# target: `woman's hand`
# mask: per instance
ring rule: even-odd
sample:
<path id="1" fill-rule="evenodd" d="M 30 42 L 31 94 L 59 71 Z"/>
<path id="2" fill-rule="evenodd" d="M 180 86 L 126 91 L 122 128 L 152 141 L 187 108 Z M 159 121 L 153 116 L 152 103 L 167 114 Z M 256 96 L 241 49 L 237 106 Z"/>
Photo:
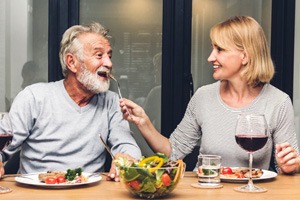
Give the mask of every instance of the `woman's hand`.
<path id="1" fill-rule="evenodd" d="M 4 172 L 4 167 L 2 161 L 0 161 L 0 178 L 4 175 L 5 171 Z"/>
<path id="2" fill-rule="evenodd" d="M 149 118 L 142 107 L 127 99 L 124 98 L 120 100 L 120 104 L 121 110 L 123 114 L 123 118 L 135 124 L 151 148 L 154 152 L 160 152 L 165 154 L 170 157 L 171 151 L 171 144 L 168 138 L 167 138 L 157 131 Z M 127 110 L 126 108 L 125 106 L 127 106 Z M 130 112 L 130 116 L 129 114 L 128 112 Z"/>
<path id="3" fill-rule="evenodd" d="M 119 100 L 120 104 L 121 110 L 123 114 L 123 118 L 137 125 L 137 126 L 147 124 L 145 123 L 150 121 L 143 108 L 138 105 L 135 103 L 127 99 L 124 98 Z M 128 108 L 129 113 L 130 112 L 130 116 L 129 114 L 127 111 Z M 127 107 L 127 109 L 125 108 Z"/>
<path id="4" fill-rule="evenodd" d="M 300 164 L 300 158 L 297 152 L 289 143 L 286 142 L 281 144 L 276 144 L 276 159 L 279 166 L 283 173 L 292 174 L 290 173 L 295 173 L 299 170 Z"/>

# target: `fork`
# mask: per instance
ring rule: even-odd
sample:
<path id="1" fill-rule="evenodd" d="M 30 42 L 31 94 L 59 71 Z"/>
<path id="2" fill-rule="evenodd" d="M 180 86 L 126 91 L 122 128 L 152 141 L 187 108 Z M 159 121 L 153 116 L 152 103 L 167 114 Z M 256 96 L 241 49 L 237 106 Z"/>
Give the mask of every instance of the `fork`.
<path id="1" fill-rule="evenodd" d="M 4 175 L 0 178 L 1 179 L 3 179 L 13 177 L 18 177 L 32 180 L 36 180 L 29 176 L 34 175 L 32 174 L 6 174 Z"/>
<path id="2" fill-rule="evenodd" d="M 99 71 L 98 74 L 99 75 L 105 76 L 110 78 L 114 80 L 117 84 L 118 93 L 119 97 L 123 102 L 125 106 L 125 108 L 127 112 L 131 119 L 133 119 L 132 116 L 129 111 L 125 103 L 124 102 L 121 92 L 120 85 L 117 79 L 108 71 Z"/>
<path id="3" fill-rule="evenodd" d="M 111 151 L 109 146 L 106 144 L 101 135 L 102 134 L 99 134 L 101 142 L 105 147 L 107 151 L 108 151 L 113 160 L 115 159 L 115 158 Z"/>

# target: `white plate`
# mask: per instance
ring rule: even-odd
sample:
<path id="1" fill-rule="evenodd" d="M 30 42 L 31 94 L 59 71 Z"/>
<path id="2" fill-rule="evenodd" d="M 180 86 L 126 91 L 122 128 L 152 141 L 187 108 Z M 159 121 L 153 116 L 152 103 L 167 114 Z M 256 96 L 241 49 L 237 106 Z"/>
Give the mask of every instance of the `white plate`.
<path id="1" fill-rule="evenodd" d="M 266 170 L 263 169 L 262 172 L 263 170 L 263 175 L 261 177 L 257 178 L 253 178 L 252 180 L 254 181 L 258 181 L 272 179 L 276 177 L 277 175 L 278 174 L 272 171 Z M 248 178 L 239 178 L 225 177 L 221 175 L 221 181 L 224 182 L 247 182 L 248 180 Z M 233 166 L 232 169 L 235 169 Z"/>
<path id="2" fill-rule="evenodd" d="M 38 174 L 25 174 L 21 176 L 15 177 L 15 181 L 22 184 L 31 185 L 40 187 L 53 188 L 67 188 L 77 186 L 90 184 L 98 182 L 103 178 L 99 175 L 91 175 L 93 174 L 84 172 L 81 174 L 87 177 L 89 176 L 88 181 L 83 183 L 69 183 L 51 184 L 47 184 L 39 181 L 38 176 Z M 43 173 L 42 171 L 41 173 Z M 46 173 L 45 171 L 44 173 Z"/>

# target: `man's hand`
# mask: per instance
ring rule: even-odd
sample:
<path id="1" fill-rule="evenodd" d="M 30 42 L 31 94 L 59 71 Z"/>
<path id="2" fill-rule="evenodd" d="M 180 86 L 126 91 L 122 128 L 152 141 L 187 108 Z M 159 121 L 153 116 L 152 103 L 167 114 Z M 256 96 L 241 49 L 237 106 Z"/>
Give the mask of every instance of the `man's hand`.
<path id="1" fill-rule="evenodd" d="M 114 161 L 112 161 L 111 167 L 107 177 L 106 176 L 106 180 L 110 181 L 114 181 L 119 182 L 120 180 L 119 176 L 119 172 L 115 164 L 114 165 Z M 136 162 L 136 159 L 127 154 L 122 153 L 118 153 L 115 155 L 115 159 L 117 159 L 119 157 L 127 158 L 128 160 L 132 160 L 132 162 Z"/>
<path id="2" fill-rule="evenodd" d="M 120 181 L 119 176 L 119 174 L 116 167 L 114 163 L 112 162 L 110 170 L 106 178 L 106 180 L 110 181 L 114 181 L 118 182 Z"/>

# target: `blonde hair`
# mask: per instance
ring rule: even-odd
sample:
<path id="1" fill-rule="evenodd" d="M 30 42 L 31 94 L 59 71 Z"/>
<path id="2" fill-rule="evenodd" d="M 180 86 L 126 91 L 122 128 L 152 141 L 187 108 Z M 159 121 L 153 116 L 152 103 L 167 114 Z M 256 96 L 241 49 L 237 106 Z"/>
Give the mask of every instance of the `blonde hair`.
<path id="1" fill-rule="evenodd" d="M 254 86 L 270 82 L 274 75 L 275 71 L 273 62 L 271 58 L 270 52 L 264 32 L 261 26 L 257 22 L 256 20 L 251 17 L 247 16 L 236 16 L 225 21 L 215 25 L 211 30 L 210 35 L 211 41 L 212 39 L 212 44 L 216 45 L 223 49 L 227 50 L 234 49 L 245 52 L 248 57 L 248 62 L 245 66 L 241 74 L 242 78 L 246 80 L 249 85 Z"/>
<path id="2" fill-rule="evenodd" d="M 75 25 L 66 30 L 63 35 L 60 45 L 60 50 L 59 54 L 61 66 L 62 68 L 62 72 L 65 77 L 68 73 L 69 70 L 65 61 L 65 57 L 67 53 L 75 53 L 78 58 L 82 60 L 83 52 L 82 53 L 83 45 L 78 39 L 79 36 L 85 33 L 94 33 L 102 35 L 104 38 L 109 39 L 110 37 L 108 34 L 108 30 L 104 28 L 101 24 L 94 22 L 86 26 L 84 25 Z"/>

